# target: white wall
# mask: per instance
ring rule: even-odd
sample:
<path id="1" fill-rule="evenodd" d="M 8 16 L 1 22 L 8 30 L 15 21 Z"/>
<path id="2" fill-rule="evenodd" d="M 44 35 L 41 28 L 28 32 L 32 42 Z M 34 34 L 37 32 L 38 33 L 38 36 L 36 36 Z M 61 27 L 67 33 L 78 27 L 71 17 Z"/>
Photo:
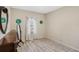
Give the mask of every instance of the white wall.
<path id="1" fill-rule="evenodd" d="M 40 38 L 44 38 L 45 30 L 44 32 L 45 28 L 45 23 L 41 24 L 40 25 L 40 20 L 45 21 L 45 19 L 44 15 L 37 13 L 32 12 L 23 10 L 11 8 L 11 23 L 10 21 L 11 25 L 11 29 L 16 29 L 16 19 L 18 18 L 22 20 L 22 25 L 21 23 L 22 31 L 22 39 L 25 40 L 25 23 L 28 23 L 24 21 L 28 20 L 27 19 L 27 17 L 35 17 L 37 21 L 37 27 L 38 37 Z"/>
<path id="2" fill-rule="evenodd" d="M 68 46 L 73 48 L 79 50 L 79 7 L 64 7 L 60 9 L 50 13 L 45 16 L 47 17 L 46 20 L 47 20 L 46 23 L 46 29 L 47 27 L 46 34 L 47 34 L 46 37 L 52 40 L 54 40 Z"/>

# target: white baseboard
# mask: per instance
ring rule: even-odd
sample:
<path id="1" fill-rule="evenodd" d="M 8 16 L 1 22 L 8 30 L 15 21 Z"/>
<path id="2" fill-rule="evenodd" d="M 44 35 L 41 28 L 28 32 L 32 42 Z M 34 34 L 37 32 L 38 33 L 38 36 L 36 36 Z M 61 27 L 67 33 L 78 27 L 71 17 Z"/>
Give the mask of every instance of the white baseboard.
<path id="1" fill-rule="evenodd" d="M 79 49 L 76 48 L 65 43 L 58 40 L 54 40 L 50 39 L 51 40 L 59 43 L 63 45 L 71 48 L 75 50 L 79 51 Z M 47 39 L 49 39 L 48 37 Z"/>

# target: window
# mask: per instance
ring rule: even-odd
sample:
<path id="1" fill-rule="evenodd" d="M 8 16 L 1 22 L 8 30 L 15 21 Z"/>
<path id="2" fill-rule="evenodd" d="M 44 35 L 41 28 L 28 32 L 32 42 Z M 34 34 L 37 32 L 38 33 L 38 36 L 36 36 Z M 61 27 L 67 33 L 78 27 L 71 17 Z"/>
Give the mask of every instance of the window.
<path id="1" fill-rule="evenodd" d="M 32 17 L 31 16 L 28 20 L 27 24 L 28 34 L 36 34 L 36 22 L 35 18 Z"/>

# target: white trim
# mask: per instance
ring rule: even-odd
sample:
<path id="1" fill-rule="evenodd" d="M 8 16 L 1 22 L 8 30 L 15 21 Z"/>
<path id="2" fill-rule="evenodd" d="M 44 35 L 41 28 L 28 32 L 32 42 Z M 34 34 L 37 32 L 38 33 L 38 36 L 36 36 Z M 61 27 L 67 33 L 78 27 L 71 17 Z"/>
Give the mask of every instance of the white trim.
<path id="1" fill-rule="evenodd" d="M 79 49 L 77 49 L 77 48 L 67 44 L 58 40 L 54 40 L 50 39 L 51 40 L 59 43 L 63 45 L 71 48 L 75 50 L 79 51 Z M 49 39 L 48 37 L 47 39 Z"/>

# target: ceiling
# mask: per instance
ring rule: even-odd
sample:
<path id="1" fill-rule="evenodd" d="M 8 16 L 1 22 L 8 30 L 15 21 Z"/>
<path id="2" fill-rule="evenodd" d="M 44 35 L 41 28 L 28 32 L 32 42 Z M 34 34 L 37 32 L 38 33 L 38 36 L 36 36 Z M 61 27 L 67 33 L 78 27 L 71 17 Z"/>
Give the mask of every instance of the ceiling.
<path id="1" fill-rule="evenodd" d="M 12 8 L 15 8 L 25 10 L 35 12 L 45 14 L 56 10 L 62 7 L 63 6 L 12 6 Z"/>

